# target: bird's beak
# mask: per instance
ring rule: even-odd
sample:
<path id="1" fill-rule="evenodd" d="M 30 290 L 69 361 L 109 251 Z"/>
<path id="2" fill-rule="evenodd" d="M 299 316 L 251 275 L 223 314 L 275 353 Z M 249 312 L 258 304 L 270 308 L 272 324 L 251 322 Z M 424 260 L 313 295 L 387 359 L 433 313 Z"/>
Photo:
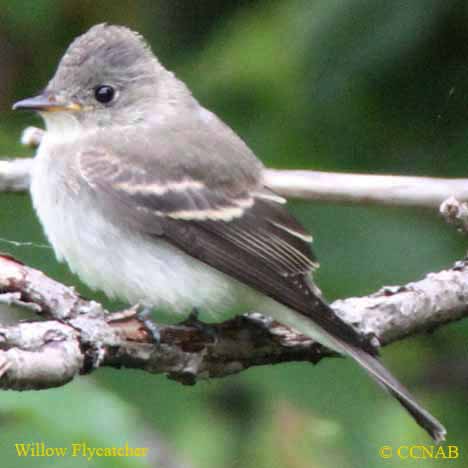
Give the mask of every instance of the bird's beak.
<path id="1" fill-rule="evenodd" d="M 50 94 L 42 94 L 37 96 L 19 101 L 15 103 L 12 107 L 13 110 L 29 110 L 43 112 L 75 111 L 81 110 L 81 106 L 79 104 L 71 102 L 63 102 L 58 100 L 54 95 Z"/>

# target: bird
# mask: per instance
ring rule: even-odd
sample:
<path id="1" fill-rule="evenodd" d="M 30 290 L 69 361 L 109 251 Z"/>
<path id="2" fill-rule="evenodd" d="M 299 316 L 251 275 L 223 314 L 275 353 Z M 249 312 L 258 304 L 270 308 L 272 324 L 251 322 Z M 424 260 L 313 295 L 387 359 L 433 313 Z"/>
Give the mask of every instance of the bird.
<path id="1" fill-rule="evenodd" d="M 221 310 L 234 314 L 256 310 L 298 331 L 338 353 L 352 358 L 379 384 L 397 399 L 423 429 L 437 442 L 444 440 L 446 431 L 442 424 L 416 401 L 410 393 L 381 363 L 377 348 L 370 338 L 340 318 L 323 298 L 312 277 L 317 263 L 311 248 L 312 236 L 287 210 L 286 200 L 269 188 L 264 177 L 264 166 L 242 139 L 218 117 L 199 103 L 184 83 L 162 65 L 141 35 L 126 26 L 97 24 L 73 41 L 61 59 L 54 75 L 42 93 L 15 103 L 12 109 L 37 111 L 45 120 L 46 132 L 36 154 L 31 176 L 30 190 L 33 206 L 58 260 L 63 261 L 91 288 L 104 291 L 108 296 L 153 309 L 162 308 L 176 314 L 188 314 L 195 309 L 217 316 Z"/>

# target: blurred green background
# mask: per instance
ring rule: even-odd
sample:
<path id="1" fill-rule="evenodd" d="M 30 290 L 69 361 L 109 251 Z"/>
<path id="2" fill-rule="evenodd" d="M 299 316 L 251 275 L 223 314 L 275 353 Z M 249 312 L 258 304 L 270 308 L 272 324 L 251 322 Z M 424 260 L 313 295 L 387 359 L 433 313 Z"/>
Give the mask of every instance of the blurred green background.
<path id="1" fill-rule="evenodd" d="M 97 22 L 125 24 L 144 34 L 163 63 L 187 83 L 198 99 L 232 126 L 268 166 L 336 171 L 466 177 L 468 142 L 468 2 L 459 0 L 199 0 L 88 1 L 82 0 L 0 0 L 0 155 L 15 157 L 32 155 L 18 144 L 21 128 L 42 123 L 36 116 L 10 112 L 12 102 L 37 93 L 47 82 L 70 40 Z M 122 446 L 127 440 L 132 446 L 150 447 L 150 458 L 86 459 L 66 457 L 60 466 L 173 467 L 183 466 L 199 468 L 393 467 L 415 464 L 421 468 L 448 461 L 380 459 L 380 446 L 431 442 L 409 416 L 348 360 L 328 359 L 316 367 L 299 363 L 251 369 L 243 374 L 186 388 L 165 378 L 128 370 L 103 370 L 58 389 L 40 392 L 3 392 L 0 396 L 0 454 L 2 467 L 49 466 L 58 459 L 16 457 L 15 442 L 42 442 L 55 448 L 84 440 L 89 446 Z M 332 205 L 293 202 L 290 207 L 314 234 L 316 252 L 322 264 L 317 280 L 328 299 L 367 294 L 383 285 L 404 283 L 451 265 L 465 254 L 466 241 L 438 218 L 436 211 Z M 460 459 L 451 461 L 451 466 L 466 466 L 468 458 L 467 395 L 468 388 L 467 323 L 459 322 L 427 335 L 409 339 L 384 350 L 384 361 L 448 427 L 448 443 L 460 446 Z M 26 194 L 0 194 L 0 238 L 46 244 Z M 105 298 L 86 289 L 64 266 L 57 263 L 50 249 L 12 245 L 0 240 L 0 248 L 68 284 L 73 284 L 87 297 Z"/>

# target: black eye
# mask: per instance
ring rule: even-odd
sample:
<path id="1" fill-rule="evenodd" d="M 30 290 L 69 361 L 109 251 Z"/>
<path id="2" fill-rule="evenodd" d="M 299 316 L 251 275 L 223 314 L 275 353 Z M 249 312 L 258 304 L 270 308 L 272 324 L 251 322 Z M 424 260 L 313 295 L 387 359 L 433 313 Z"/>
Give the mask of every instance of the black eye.
<path id="1" fill-rule="evenodd" d="M 105 104 L 111 102 L 115 95 L 115 91 L 113 87 L 108 85 L 100 85 L 95 88 L 94 93 L 95 99 L 99 102 Z"/>

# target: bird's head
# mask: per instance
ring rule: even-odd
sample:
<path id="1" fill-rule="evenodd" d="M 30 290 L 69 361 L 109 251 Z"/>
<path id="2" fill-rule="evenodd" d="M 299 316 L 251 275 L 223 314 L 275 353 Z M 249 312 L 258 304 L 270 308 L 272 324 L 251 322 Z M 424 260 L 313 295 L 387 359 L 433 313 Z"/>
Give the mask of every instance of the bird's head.
<path id="1" fill-rule="evenodd" d="M 133 125 L 148 118 L 148 116 L 157 112 L 158 107 L 174 105 L 183 95 L 188 93 L 183 85 L 161 65 L 143 38 L 137 33 L 125 27 L 102 24 L 98 24 L 74 40 L 61 60 L 55 74 L 43 92 L 38 96 L 22 100 L 14 104 L 13 109 L 35 110 L 44 117 L 48 130 L 62 130 L 64 123 L 76 125 L 87 128 L 100 128 L 113 125 Z"/>

